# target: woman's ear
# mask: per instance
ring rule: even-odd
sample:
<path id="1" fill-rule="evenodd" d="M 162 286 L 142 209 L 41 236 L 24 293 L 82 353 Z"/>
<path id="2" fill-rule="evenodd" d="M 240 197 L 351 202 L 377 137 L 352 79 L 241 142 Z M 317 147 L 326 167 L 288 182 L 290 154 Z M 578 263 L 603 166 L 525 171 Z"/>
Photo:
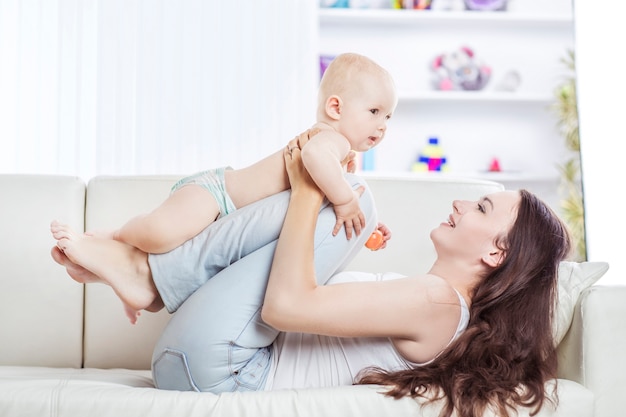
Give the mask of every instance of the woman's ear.
<path id="1" fill-rule="evenodd" d="M 341 98 L 335 95 L 331 95 L 326 101 L 325 110 L 327 115 L 333 120 L 339 120 L 341 116 L 341 111 L 342 103 Z"/>
<path id="2" fill-rule="evenodd" d="M 494 250 L 483 256 L 482 259 L 483 263 L 484 263 L 493 268 L 497 267 L 498 266 L 504 261 L 505 255 L 504 251 L 500 250 Z"/>

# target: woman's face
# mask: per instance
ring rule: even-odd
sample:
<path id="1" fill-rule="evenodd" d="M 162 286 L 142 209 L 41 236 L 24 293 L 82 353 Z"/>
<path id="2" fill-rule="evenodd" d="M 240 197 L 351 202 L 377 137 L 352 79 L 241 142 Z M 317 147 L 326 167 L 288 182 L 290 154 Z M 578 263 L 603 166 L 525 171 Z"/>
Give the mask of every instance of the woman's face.
<path id="1" fill-rule="evenodd" d="M 487 195 L 476 201 L 454 200 L 452 206 L 453 210 L 447 220 L 431 232 L 431 238 L 440 257 L 446 254 L 456 257 L 465 256 L 472 260 L 484 260 L 483 256 L 488 256 L 501 251 L 495 244 L 496 239 L 506 234 L 513 224 L 517 215 L 517 209 L 521 197 L 517 191 L 504 191 Z"/>

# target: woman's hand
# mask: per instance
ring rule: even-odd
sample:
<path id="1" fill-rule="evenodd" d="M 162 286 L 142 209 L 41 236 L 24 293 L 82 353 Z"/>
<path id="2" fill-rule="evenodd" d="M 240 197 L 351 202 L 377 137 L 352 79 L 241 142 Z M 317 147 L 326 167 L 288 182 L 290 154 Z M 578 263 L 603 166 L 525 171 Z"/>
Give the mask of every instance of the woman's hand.
<path id="1" fill-rule="evenodd" d="M 342 162 L 341 160 L 341 165 L 345 167 L 347 173 L 355 173 L 356 171 L 356 164 L 355 157 L 356 159 L 356 154 L 357 153 L 352 150 L 350 150 L 346 156 Z"/>
<path id="2" fill-rule="evenodd" d="M 285 164 L 291 187 L 292 193 L 296 193 L 305 192 L 313 194 L 317 193 L 321 200 L 324 197 L 321 191 L 312 179 L 302 162 L 301 155 L 301 150 L 310 139 L 310 137 L 319 132 L 319 128 L 312 130 L 308 130 L 302 133 L 297 137 L 291 140 L 287 145 L 284 152 L 284 156 Z"/>

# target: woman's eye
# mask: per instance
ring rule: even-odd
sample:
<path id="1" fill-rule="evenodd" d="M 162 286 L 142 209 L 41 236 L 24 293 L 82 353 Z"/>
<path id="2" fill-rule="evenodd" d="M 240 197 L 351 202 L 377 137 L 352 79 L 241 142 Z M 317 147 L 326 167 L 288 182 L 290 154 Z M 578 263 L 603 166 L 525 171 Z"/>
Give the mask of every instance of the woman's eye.
<path id="1" fill-rule="evenodd" d="M 370 112 L 375 115 L 378 114 L 379 110 L 377 109 L 371 109 Z"/>
<path id="2" fill-rule="evenodd" d="M 479 203 L 477 206 L 478 210 L 482 213 L 485 213 L 486 212 L 485 207 L 484 205 Z"/>

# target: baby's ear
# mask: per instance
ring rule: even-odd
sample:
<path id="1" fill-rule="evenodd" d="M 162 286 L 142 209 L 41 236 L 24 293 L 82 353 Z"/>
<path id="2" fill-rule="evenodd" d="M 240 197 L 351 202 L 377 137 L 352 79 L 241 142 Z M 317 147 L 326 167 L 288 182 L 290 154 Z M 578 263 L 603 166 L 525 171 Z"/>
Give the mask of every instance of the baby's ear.
<path id="1" fill-rule="evenodd" d="M 335 95 L 331 95 L 326 101 L 325 110 L 327 114 L 331 119 L 336 120 L 340 119 L 341 115 L 341 109 L 342 103 L 341 98 Z"/>

